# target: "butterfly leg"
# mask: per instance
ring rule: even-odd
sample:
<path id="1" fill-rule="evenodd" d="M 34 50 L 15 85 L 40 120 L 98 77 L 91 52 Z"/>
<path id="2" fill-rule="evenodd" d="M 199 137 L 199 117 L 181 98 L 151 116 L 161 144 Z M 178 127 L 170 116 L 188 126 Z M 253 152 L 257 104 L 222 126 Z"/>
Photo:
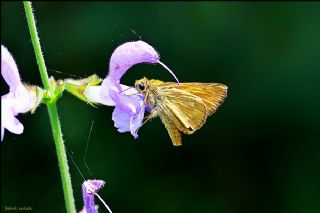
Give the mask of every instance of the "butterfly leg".
<path id="1" fill-rule="evenodd" d="M 144 117 L 145 120 L 144 121 L 141 126 L 142 126 L 148 121 L 157 116 L 158 114 L 156 109 L 153 109 L 150 114 Z"/>
<path id="2" fill-rule="evenodd" d="M 149 90 L 148 89 L 144 98 L 144 103 L 147 103 L 147 99 L 149 94 Z"/>

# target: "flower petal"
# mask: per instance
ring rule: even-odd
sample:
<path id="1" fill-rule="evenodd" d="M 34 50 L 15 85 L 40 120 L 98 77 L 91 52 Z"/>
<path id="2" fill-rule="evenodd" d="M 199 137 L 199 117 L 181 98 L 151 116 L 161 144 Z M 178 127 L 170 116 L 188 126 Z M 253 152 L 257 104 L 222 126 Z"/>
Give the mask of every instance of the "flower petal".
<path id="1" fill-rule="evenodd" d="M 14 59 L 12 55 L 7 49 L 5 46 L 1 45 L 1 73 L 4 79 L 10 87 L 11 92 L 12 91 L 15 91 L 19 85 L 20 86 L 22 84 L 20 78 L 17 66 Z"/>
<path id="2" fill-rule="evenodd" d="M 113 110 L 112 119 L 114 121 L 115 127 L 119 129 L 117 130 L 120 132 L 126 132 L 130 131 L 132 135 L 133 135 L 135 139 L 138 137 L 137 133 L 142 123 L 144 116 L 144 111 L 145 111 L 143 99 L 144 98 L 139 95 L 131 96 L 119 95 L 117 100 L 117 104 L 114 111 Z"/>
<path id="3" fill-rule="evenodd" d="M 4 129 L 6 129 L 11 132 L 15 134 L 20 134 L 22 133 L 24 129 L 23 125 L 19 122 L 19 120 L 15 118 L 15 115 L 10 106 L 11 104 L 9 99 L 2 97 L 1 98 L 1 141 L 3 140 L 4 136 Z"/>
<path id="4" fill-rule="evenodd" d="M 140 108 L 142 109 L 138 113 L 131 115 L 125 111 L 121 110 L 120 107 L 115 107 L 115 111 L 114 109 L 112 116 L 112 120 L 114 121 L 115 126 L 118 130 L 118 131 L 122 133 L 125 132 L 129 132 L 129 130 L 134 137 L 136 140 L 138 136 L 138 134 L 137 133 L 142 123 L 144 116 L 144 108 Z"/>
<path id="5" fill-rule="evenodd" d="M 123 44 L 116 48 L 112 55 L 110 60 L 109 71 L 108 77 L 110 77 L 114 83 L 118 83 L 123 74 L 132 66 L 139 63 L 157 63 L 159 59 L 159 55 L 154 48 L 145 42 L 141 41 L 137 41 L 133 42 L 128 42 Z"/>
<path id="6" fill-rule="evenodd" d="M 38 106 L 37 95 L 34 91 L 29 91 L 22 83 L 19 74 L 18 69 L 13 57 L 10 53 L 5 46 L 1 45 L 1 73 L 4 79 L 9 86 L 11 90 L 6 94 L 1 96 L 1 141 L 3 140 L 4 134 L 4 130 L 6 129 L 11 132 L 17 134 L 21 134 L 24 128 L 22 124 L 15 117 L 20 113 L 24 113 L 36 108 L 37 104 Z"/>
<path id="7" fill-rule="evenodd" d="M 35 108 L 35 102 L 33 99 L 36 97 L 31 97 L 31 95 L 27 89 L 26 89 L 22 84 L 17 87 L 15 92 L 11 92 L 2 96 L 5 100 L 6 99 L 8 106 L 10 106 L 11 109 L 14 115 L 16 115 L 20 113 L 24 113 L 30 111 L 34 106 Z"/>
<path id="8" fill-rule="evenodd" d="M 140 111 L 132 116 L 130 120 L 130 130 L 131 134 L 135 137 L 133 138 L 136 139 L 138 138 L 138 134 L 137 134 L 140 127 L 141 127 L 144 117 L 145 108 L 142 106 L 140 109 Z"/>
<path id="9" fill-rule="evenodd" d="M 122 110 L 120 107 L 116 106 L 112 114 L 112 120 L 114 121 L 114 125 L 118 130 L 118 131 L 122 133 L 125 132 L 129 132 L 130 130 L 130 122 L 131 114 L 126 112 L 127 111 Z"/>
<path id="10" fill-rule="evenodd" d="M 111 96 L 116 103 L 117 103 L 114 111 L 112 115 L 112 118 L 115 124 L 115 127 L 118 128 L 119 133 L 120 132 L 125 132 L 130 131 L 134 138 L 137 138 L 137 132 L 141 125 L 144 116 L 144 112 L 145 108 L 144 107 L 143 96 L 139 94 L 131 95 L 129 96 L 117 93 L 115 91 L 111 91 Z"/>
<path id="11" fill-rule="evenodd" d="M 114 106 L 115 104 L 115 103 L 111 98 L 109 94 L 109 89 L 104 89 L 104 87 L 102 86 L 87 86 L 84 92 L 84 96 L 90 101 L 93 102 L 98 103 L 109 106 Z"/>

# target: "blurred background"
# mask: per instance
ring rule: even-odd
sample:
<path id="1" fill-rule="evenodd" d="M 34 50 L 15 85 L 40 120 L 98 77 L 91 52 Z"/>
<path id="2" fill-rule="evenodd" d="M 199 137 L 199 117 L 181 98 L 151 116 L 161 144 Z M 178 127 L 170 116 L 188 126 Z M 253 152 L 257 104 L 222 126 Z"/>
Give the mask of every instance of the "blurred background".
<path id="1" fill-rule="evenodd" d="M 227 85 L 229 89 L 226 101 L 201 129 L 189 136 L 183 135 L 183 146 L 174 148 L 164 126 L 158 117 L 140 128 L 138 140 L 134 140 L 131 133 L 118 133 L 111 119 L 113 107 L 102 106 L 95 109 L 66 92 L 57 104 L 65 143 L 69 154 L 69 164 L 76 205 L 79 211 L 83 206 L 81 187 L 83 179 L 72 161 L 71 156 L 86 179 L 93 178 L 106 180 L 106 185 L 99 193 L 115 213 L 126 212 L 152 212 L 156 213 L 187 212 L 269 212 L 320 213 L 320 101 L 319 97 L 320 63 L 320 2 L 309 3 L 295 2 L 290 3 L 216 2 L 138 2 L 134 3 L 122 2 L 37 2 L 33 4 L 43 51 L 49 74 L 57 79 L 86 77 L 95 73 L 103 79 L 107 74 L 109 59 L 114 49 L 124 42 L 142 39 L 157 49 L 163 62 L 171 68 L 182 82 L 219 82 Z M 17 116 L 25 128 L 22 135 L 15 135 L 7 131 L 1 146 L 1 203 L 3 212 L 5 206 L 30 206 L 34 212 L 65 212 L 64 198 L 53 138 L 46 107 L 42 105 L 33 115 L 28 113 Z M 23 80 L 28 83 L 42 86 L 35 58 L 22 2 L 1 2 L 1 41 L 14 56 Z M 169 81 L 173 80 L 172 76 L 159 65 L 139 64 L 130 69 L 121 80 L 124 84 L 133 85 L 135 80 L 144 76 Z M 8 88 L 2 77 L 1 94 L 7 93 Z M 83 160 L 87 144 L 86 162 L 90 170 L 86 168 Z M 96 199 L 102 213 L 106 211 L 101 202 Z"/>

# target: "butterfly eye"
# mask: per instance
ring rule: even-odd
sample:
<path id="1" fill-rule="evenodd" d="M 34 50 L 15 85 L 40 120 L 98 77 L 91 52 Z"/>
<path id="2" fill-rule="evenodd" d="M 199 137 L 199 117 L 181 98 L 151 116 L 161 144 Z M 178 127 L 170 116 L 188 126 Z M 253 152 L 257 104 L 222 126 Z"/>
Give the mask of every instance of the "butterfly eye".
<path id="1" fill-rule="evenodd" d="M 145 88 L 144 83 L 140 83 L 139 86 L 139 88 L 142 92 Z"/>

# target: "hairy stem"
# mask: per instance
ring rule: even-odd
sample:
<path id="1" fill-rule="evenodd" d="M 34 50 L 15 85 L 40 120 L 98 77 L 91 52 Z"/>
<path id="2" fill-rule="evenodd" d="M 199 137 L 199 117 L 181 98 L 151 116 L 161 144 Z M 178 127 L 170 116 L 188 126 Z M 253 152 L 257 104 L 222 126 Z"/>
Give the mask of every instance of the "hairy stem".
<path id="1" fill-rule="evenodd" d="M 72 212 L 72 213 L 76 212 L 71 181 L 65 148 L 63 140 L 57 109 L 55 100 L 47 104 L 53 135 L 55 143 L 58 160 L 62 182 L 63 189 L 67 212 Z M 31 2 L 26 1 L 23 2 L 28 24 L 32 42 L 34 49 L 42 81 L 44 85 L 44 88 L 52 93 L 53 88 L 51 88 L 42 52 L 36 26 L 35 19 L 33 13 Z"/>
<path id="2" fill-rule="evenodd" d="M 56 150 L 58 158 L 58 162 L 60 170 L 61 176 L 64 195 L 67 211 L 68 212 L 76 212 L 74 201 L 73 193 L 70 174 L 69 173 L 69 168 L 68 166 L 66 152 L 64 144 L 62 137 L 62 133 L 61 131 L 60 124 L 58 116 L 57 108 L 55 103 L 51 103 L 49 104 L 48 105 L 48 110 L 50 118 L 53 133 L 54 141 L 55 139 Z"/>
<path id="3" fill-rule="evenodd" d="M 32 42 L 34 48 L 36 59 L 38 64 L 41 77 L 45 89 L 51 91 L 48 74 L 47 75 L 47 71 L 41 49 L 40 42 L 36 26 L 35 19 L 33 14 L 33 10 L 31 4 L 31 2 L 25 1 L 23 2 L 27 19 L 31 36 Z"/>

